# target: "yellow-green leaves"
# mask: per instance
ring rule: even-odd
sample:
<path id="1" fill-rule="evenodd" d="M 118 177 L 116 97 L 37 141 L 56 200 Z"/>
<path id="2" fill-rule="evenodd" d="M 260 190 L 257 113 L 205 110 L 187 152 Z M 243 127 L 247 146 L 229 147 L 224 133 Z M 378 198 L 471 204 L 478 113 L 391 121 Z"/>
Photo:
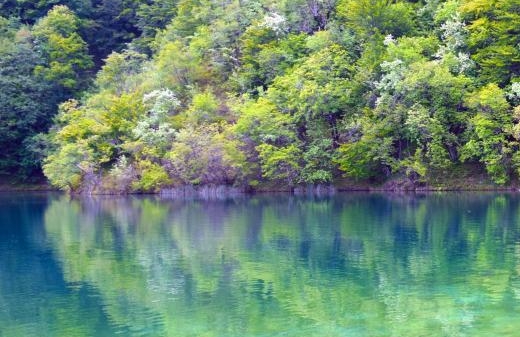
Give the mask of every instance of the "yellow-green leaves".
<path id="1" fill-rule="evenodd" d="M 490 84 L 468 96 L 466 100 L 466 105 L 477 113 L 469 120 L 469 140 L 462 149 L 461 159 L 466 160 L 473 158 L 482 162 L 485 166 L 488 173 L 497 184 L 506 184 L 509 180 L 511 165 L 511 160 L 512 144 L 507 140 L 512 131 L 512 116 L 508 113 L 509 105 L 505 98 L 505 92 L 495 84 Z"/>
<path id="2" fill-rule="evenodd" d="M 115 52 L 109 55 L 104 65 L 98 73 L 96 79 L 96 84 L 100 89 L 112 92 L 118 95 L 129 92 L 136 89 L 139 85 L 139 76 L 137 76 L 142 70 L 147 56 L 134 51 L 126 50 L 120 53 Z"/>
<path id="3" fill-rule="evenodd" d="M 300 167 L 301 154 L 302 156 L 301 150 L 294 144 L 289 145 L 282 147 L 277 147 L 264 143 L 257 146 L 256 149 L 258 151 L 261 164 L 262 172 L 263 176 L 268 179 L 282 181 L 291 186 L 299 182 Z"/>
<path id="4" fill-rule="evenodd" d="M 138 171 L 138 180 L 134 181 L 131 185 L 133 189 L 137 191 L 148 192 L 153 192 L 157 191 L 162 187 L 164 187 L 171 183 L 171 180 L 163 167 L 157 164 L 147 160 L 136 162 L 136 166 Z"/>
<path id="5" fill-rule="evenodd" d="M 518 34 L 518 28 L 520 25 L 520 14 L 518 10 L 519 5 L 517 0 L 498 0 L 494 1 L 478 0 L 463 0 L 459 9 L 466 19 L 470 21 L 468 27 L 470 33 L 469 40 L 469 44 L 473 52 L 473 59 L 478 63 L 481 68 L 481 77 L 486 81 L 505 84 L 512 78 L 519 75 L 520 53 L 518 46 L 520 42 L 520 34 Z"/>
<path id="6" fill-rule="evenodd" d="M 338 13 L 345 20 L 346 24 L 362 38 L 368 39 L 381 34 L 391 34 L 395 36 L 401 36 L 411 31 L 414 25 L 413 20 L 413 8 L 411 4 L 403 1 L 375 0 L 341 0 L 338 5 Z"/>
<path id="7" fill-rule="evenodd" d="M 79 20 L 76 15 L 65 6 L 55 6 L 49 13 L 34 26 L 33 33 L 36 40 L 37 47 L 44 56 L 47 61 L 45 65 L 40 65 L 35 68 L 36 74 L 41 74 L 47 81 L 53 81 L 74 92 L 80 89 L 85 82 L 84 74 L 86 70 L 90 69 L 93 65 L 92 59 L 88 54 L 87 46 L 85 42 L 78 33 L 79 24 Z"/>
<path id="8" fill-rule="evenodd" d="M 44 173 L 53 185 L 62 189 L 75 190 L 79 188 L 85 175 L 93 173 L 95 163 L 93 159 L 94 155 L 93 151 L 84 140 L 79 142 L 69 143 L 63 145 L 46 159 L 43 166 Z"/>
<path id="9" fill-rule="evenodd" d="M 248 172 L 245 156 L 240 149 L 241 143 L 233 137 L 226 128 L 226 124 L 202 124 L 198 126 L 188 125 L 179 131 L 174 142 L 172 144 L 171 149 L 165 156 L 166 165 L 171 175 L 178 184 L 232 184 L 240 181 L 244 179 Z"/>

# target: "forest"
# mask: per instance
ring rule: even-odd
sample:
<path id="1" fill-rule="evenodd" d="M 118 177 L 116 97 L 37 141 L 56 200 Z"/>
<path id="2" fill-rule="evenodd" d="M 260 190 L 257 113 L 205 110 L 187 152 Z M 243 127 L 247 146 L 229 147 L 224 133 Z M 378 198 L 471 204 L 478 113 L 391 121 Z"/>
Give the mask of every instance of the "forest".
<path id="1" fill-rule="evenodd" d="M 268 186 L 342 185 L 346 180 L 376 185 L 397 179 L 417 187 L 432 184 L 455 172 L 465 177 L 482 173 L 494 186 L 509 186 L 516 183 L 520 174 L 520 0 L 97 0 L 42 0 L 38 1 L 0 0 L 0 177 L 13 177 L 24 182 L 45 177 L 54 187 L 72 192 L 111 193 L 156 192 L 168 187 L 223 185 L 255 190 Z"/>

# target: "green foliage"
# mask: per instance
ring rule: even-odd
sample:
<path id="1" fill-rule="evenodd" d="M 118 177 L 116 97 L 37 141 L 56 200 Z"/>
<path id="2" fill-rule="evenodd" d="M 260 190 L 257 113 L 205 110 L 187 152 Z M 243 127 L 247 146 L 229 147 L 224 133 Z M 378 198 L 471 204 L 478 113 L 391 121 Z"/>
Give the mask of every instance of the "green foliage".
<path id="1" fill-rule="evenodd" d="M 214 94 L 209 91 L 205 91 L 207 92 L 198 93 L 193 96 L 192 101 L 186 113 L 186 120 L 191 124 L 207 123 L 211 123 L 219 121 L 223 117 L 219 115 L 219 102 L 217 98 Z"/>
<path id="2" fill-rule="evenodd" d="M 292 119 L 290 115 L 282 113 L 277 110 L 273 102 L 265 98 L 261 98 L 253 102 L 249 101 L 245 102 L 240 108 L 240 117 L 235 126 L 236 132 L 256 143 L 265 142 L 276 144 L 286 144 L 296 140 L 295 128 L 292 123 Z"/>
<path id="3" fill-rule="evenodd" d="M 255 93 L 260 88 L 265 88 L 273 81 L 276 76 L 281 75 L 288 69 L 302 58 L 306 50 L 306 37 L 302 34 L 290 34 L 281 39 L 280 33 L 262 24 L 249 27 L 241 37 L 242 48 L 241 67 L 241 73 L 237 79 L 242 91 L 248 91 Z"/>
<path id="4" fill-rule="evenodd" d="M 490 84 L 467 97 L 466 103 L 469 108 L 474 110 L 477 113 L 470 119 L 469 140 L 464 146 L 461 160 L 467 160 L 473 158 L 477 159 L 484 164 L 488 173 L 497 184 L 504 184 L 508 182 L 511 168 L 511 157 L 512 149 L 508 137 L 512 129 L 512 119 L 508 112 L 509 105 L 502 90 L 496 84 Z"/>
<path id="5" fill-rule="evenodd" d="M 94 169 L 93 164 L 93 151 L 84 140 L 80 142 L 68 143 L 60 147 L 59 150 L 54 152 L 47 157 L 43 166 L 43 170 L 48 179 L 54 186 L 72 191 L 76 190 L 81 187 L 82 181 L 85 175 L 92 174 Z"/>
<path id="6" fill-rule="evenodd" d="M 332 181 L 333 177 L 332 150 L 332 140 L 328 139 L 316 139 L 307 147 L 302 157 L 305 164 L 301 171 L 301 181 L 307 183 L 328 183 Z"/>
<path id="7" fill-rule="evenodd" d="M 154 63 L 155 71 L 154 77 L 156 77 L 155 81 L 168 87 L 178 94 L 180 99 L 187 99 L 191 93 L 191 89 L 198 86 L 202 86 L 211 81 L 213 75 L 211 69 L 208 69 L 202 65 L 202 55 L 193 54 L 190 50 L 179 41 L 165 42 L 157 55 Z"/>
<path id="8" fill-rule="evenodd" d="M 128 92 L 136 88 L 139 80 L 138 75 L 141 71 L 147 58 L 146 55 L 130 50 L 126 50 L 120 53 L 115 52 L 109 55 L 105 60 L 105 64 L 98 73 L 95 81 L 96 85 L 99 89 L 111 92 L 118 95 Z"/>
<path id="9" fill-rule="evenodd" d="M 55 6 L 45 17 L 38 21 L 33 30 L 36 45 L 38 50 L 46 61 L 44 65 L 38 65 L 35 69 L 35 74 L 41 74 L 47 81 L 54 82 L 65 88 L 75 92 L 81 89 L 86 85 L 85 80 L 86 71 L 93 67 L 93 63 L 91 58 L 88 54 L 87 46 L 85 42 L 78 33 L 79 25 L 79 18 L 69 9 L 65 6 Z"/>
<path id="10" fill-rule="evenodd" d="M 470 32 L 469 41 L 469 46 L 471 47 L 473 59 L 477 62 L 481 70 L 481 76 L 484 81 L 505 84 L 510 80 L 520 74 L 520 51 L 518 48 L 520 41 L 520 35 L 518 31 L 520 24 L 520 5 L 517 0 L 502 0 L 492 1 L 470 0 L 461 1 L 460 10 L 467 19 L 472 20 L 468 27 Z"/>
<path id="11" fill-rule="evenodd" d="M 247 167 L 244 154 L 240 151 L 240 143 L 230 135 L 223 125 L 215 124 L 203 124 L 199 126 L 188 126 L 178 132 L 170 150 L 165 156 L 167 162 L 166 166 L 175 182 L 183 184 L 231 184 L 241 181 L 247 173 Z"/>
<path id="12" fill-rule="evenodd" d="M 277 78 L 267 93 L 267 97 L 277 104 L 281 111 L 286 111 L 292 114 L 296 121 L 308 121 L 319 119 L 328 121 L 334 134 L 335 122 L 345 111 L 349 102 L 349 77 L 351 70 L 348 52 L 336 44 L 309 56 L 302 64 L 296 67 L 289 73 Z"/>
<path id="13" fill-rule="evenodd" d="M 137 17 L 137 26 L 142 32 L 140 39 L 150 43 L 156 33 L 165 27 L 170 22 L 177 12 L 177 0 L 152 0 L 152 1 L 141 3 L 138 8 L 136 13 Z"/>
<path id="14" fill-rule="evenodd" d="M 137 180 L 132 183 L 133 190 L 143 192 L 153 192 L 157 191 L 162 187 L 171 183 L 171 180 L 163 167 L 155 163 L 146 160 L 135 163 L 138 171 L 137 176 Z"/>
<path id="15" fill-rule="evenodd" d="M 337 151 L 334 158 L 334 162 L 338 165 L 339 169 L 344 172 L 346 176 L 361 179 L 379 177 L 382 173 L 387 175 L 392 163 L 390 154 L 392 151 L 392 139 L 387 137 L 382 137 L 379 135 L 373 135 L 366 133 L 361 139 L 355 142 L 341 144 Z"/>
<path id="16" fill-rule="evenodd" d="M 445 172 L 465 160 L 486 167 L 490 177 L 499 183 L 509 182 L 519 167 L 520 127 L 513 107 L 520 105 L 517 0 L 451 0 L 411 1 L 367 0 L 313 1 L 299 0 L 211 1 L 207 0 L 151 1 L 124 0 L 93 2 L 72 0 L 55 5 L 54 1 L 24 2 L 5 1 L 0 3 L 0 83 L 5 89 L 1 94 L 0 129 L 5 156 L 0 158 L 0 173 L 37 173 L 40 158 L 46 153 L 45 171 L 57 186 L 74 190 L 155 191 L 163 185 L 206 184 L 249 185 L 272 179 L 289 185 L 331 183 L 341 174 L 356 178 L 382 181 L 394 175 L 406 176 L 414 183 L 424 182 L 431 172 Z M 37 136 L 49 130 L 60 101 L 61 109 L 48 136 Z M 50 167 L 68 172 L 58 179 Z M 80 158 L 80 150 L 89 156 Z"/>
<path id="17" fill-rule="evenodd" d="M 142 101 L 133 94 L 127 94 L 117 97 L 107 94 L 100 94 L 92 96 L 87 102 L 86 106 L 79 106 L 77 101 L 68 101 L 61 105 L 60 113 L 57 117 L 57 126 L 51 135 L 51 139 L 54 149 L 46 160 L 44 170 L 52 183 L 59 187 L 66 186 L 62 181 L 67 181 L 71 188 L 76 188 L 77 176 L 69 174 L 64 176 L 58 180 L 49 177 L 50 167 L 58 167 L 65 159 L 64 165 L 76 165 L 73 159 L 69 160 L 69 153 L 62 154 L 62 149 L 68 144 L 80 144 L 89 155 L 90 164 L 88 173 L 92 175 L 98 175 L 100 170 L 107 168 L 116 160 L 120 153 L 128 150 L 134 137 L 133 131 L 137 124 L 137 116 L 144 114 L 144 107 Z M 76 168 L 71 167 L 70 171 L 78 173 Z"/>
<path id="18" fill-rule="evenodd" d="M 41 161 L 39 156 L 35 156 L 33 144 L 31 138 L 39 133 L 46 132 L 56 111 L 56 106 L 61 98 L 58 88 L 47 82 L 33 75 L 33 69 L 44 61 L 33 49 L 31 44 L 24 36 L 16 37 L 16 32 L 10 31 L 6 34 L 8 43 L 0 47 L 0 102 L 0 145 L 2 152 L 0 159 L 0 174 L 12 174 L 24 178 L 39 174 Z"/>
<path id="19" fill-rule="evenodd" d="M 299 182 L 301 151 L 297 146 L 293 144 L 281 147 L 277 147 L 273 145 L 264 143 L 257 146 L 256 149 L 258 151 L 262 170 L 263 177 L 269 179 L 282 181 L 286 183 L 290 186 L 292 186 Z"/>
<path id="20" fill-rule="evenodd" d="M 413 17 L 413 5 L 404 1 L 372 0 L 340 0 L 338 6 L 338 15 L 345 20 L 348 27 L 353 30 L 361 37 L 366 39 L 371 38 L 380 34 L 391 34 L 394 36 L 401 36 L 411 32 L 414 26 Z"/>

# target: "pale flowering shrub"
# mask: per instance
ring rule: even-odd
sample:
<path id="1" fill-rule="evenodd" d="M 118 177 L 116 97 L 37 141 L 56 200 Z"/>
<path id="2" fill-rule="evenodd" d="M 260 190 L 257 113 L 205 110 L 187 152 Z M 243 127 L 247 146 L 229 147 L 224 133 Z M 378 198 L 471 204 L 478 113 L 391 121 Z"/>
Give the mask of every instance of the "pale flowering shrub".
<path id="1" fill-rule="evenodd" d="M 262 22 L 260 26 L 266 28 L 273 30 L 277 35 L 279 35 L 285 33 L 287 29 L 286 24 L 287 26 L 286 18 L 278 13 L 273 12 L 268 14 L 264 17 Z"/>
<path id="2" fill-rule="evenodd" d="M 168 117 L 176 112 L 177 108 L 180 106 L 180 102 L 174 93 L 169 89 L 158 89 L 144 95 L 143 100 L 144 104 L 151 107 L 147 116 L 139 121 L 132 131 L 135 138 L 150 146 L 154 146 L 162 148 L 168 145 L 173 139 L 175 135 L 175 131 L 168 122 Z"/>

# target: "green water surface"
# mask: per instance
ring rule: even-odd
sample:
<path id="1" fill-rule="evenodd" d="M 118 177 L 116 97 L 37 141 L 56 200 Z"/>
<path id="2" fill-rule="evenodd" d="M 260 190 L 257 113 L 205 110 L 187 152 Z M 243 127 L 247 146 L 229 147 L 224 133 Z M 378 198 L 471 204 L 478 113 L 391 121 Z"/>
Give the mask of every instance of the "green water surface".
<path id="1" fill-rule="evenodd" d="M 229 198 L 222 200 L 172 200 L 156 197 L 106 197 L 74 199 L 61 195 L 0 195 L 0 336 L 178 336 L 229 337 L 298 336 L 414 337 L 427 336 L 520 336 L 520 196 L 515 194 L 461 193 L 419 195 L 375 194 L 355 193 L 327 197 L 261 196 Z"/>

